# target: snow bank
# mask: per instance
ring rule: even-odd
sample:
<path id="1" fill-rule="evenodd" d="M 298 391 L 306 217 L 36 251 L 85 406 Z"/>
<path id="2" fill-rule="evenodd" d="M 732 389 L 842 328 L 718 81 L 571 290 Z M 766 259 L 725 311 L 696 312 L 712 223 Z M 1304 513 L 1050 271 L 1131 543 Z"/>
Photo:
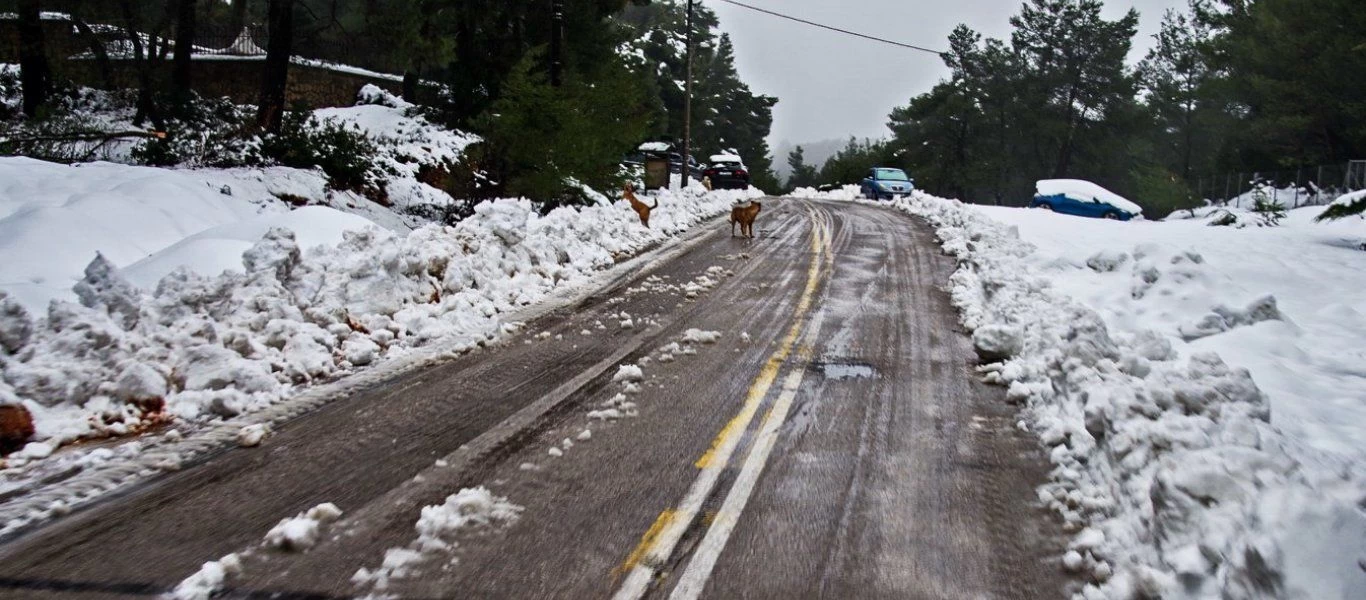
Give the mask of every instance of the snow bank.
<path id="1" fill-rule="evenodd" d="M 320 109 L 313 111 L 314 116 L 323 120 L 331 120 L 363 132 L 376 142 L 381 170 L 389 174 L 385 185 L 389 199 L 399 211 L 411 206 L 424 204 L 444 206 L 452 201 L 445 193 L 419 181 L 419 169 L 436 165 L 454 165 L 460 158 L 466 147 L 479 140 L 477 136 L 449 129 L 430 122 L 414 111 L 414 105 L 376 86 L 367 84 L 358 93 L 359 103 L 352 107 Z"/>
<path id="2" fill-rule="evenodd" d="M 819 191 L 814 188 L 806 187 L 800 187 L 787 194 L 787 197 L 796 198 L 814 199 L 835 200 L 855 200 L 863 197 L 859 185 L 846 185 L 840 188 L 828 191 Z"/>
<path id="3" fill-rule="evenodd" d="M 56 445 L 83 437 L 132 433 L 169 419 L 201 425 L 262 409 L 311 384 L 326 381 L 435 340 L 464 339 L 464 350 L 498 337 L 504 330 L 500 316 L 544 298 L 561 286 L 587 280 L 595 272 L 650 245 L 666 241 L 706 218 L 726 212 L 735 199 L 760 193 L 747 191 L 663 193 L 649 229 L 643 227 L 624 200 L 605 206 L 557 209 L 542 217 L 527 200 L 496 200 L 478 205 L 473 216 L 453 227 L 429 225 L 404 235 L 371 228 L 343 232 L 341 242 L 304 252 L 294 231 L 275 227 L 241 253 L 241 268 L 208 275 L 179 266 L 163 276 L 154 287 L 138 288 L 104 256 L 95 257 L 73 289 L 76 302 L 57 299 L 44 312 L 30 311 L 0 291 L 0 338 L 7 342 L 0 356 L 0 402 L 22 402 L 34 414 L 37 440 Z M 137 265 L 129 271 L 143 282 L 172 263 L 169 258 Z M 28 459 L 12 457 L 10 467 L 22 466 Z M 236 251 L 242 240 L 232 239 L 227 251 Z"/>
<path id="4" fill-rule="evenodd" d="M 1007 398 L 1023 405 L 1024 426 L 1038 434 L 1054 465 L 1050 483 L 1039 488 L 1039 499 L 1060 514 L 1075 533 L 1063 563 L 1087 582 L 1083 598 L 1360 598 L 1366 590 L 1366 453 L 1359 433 L 1363 427 L 1362 332 L 1354 306 L 1362 306 L 1361 253 L 1325 243 L 1326 233 L 1293 233 L 1287 228 L 1230 230 L 1189 223 L 1064 222 L 1038 211 L 976 207 L 919 194 L 894 206 L 931 221 L 944 247 L 960 264 L 951 278 L 952 294 L 965 326 L 1000 351 L 996 362 L 981 369 L 987 380 L 1008 386 Z M 1184 342 L 1179 333 L 1191 317 L 1249 304 L 1238 326 Z M 1276 313 L 1257 300 L 1269 291 L 1276 295 Z M 1204 239 L 1221 240 L 1197 252 L 1183 247 Z M 1255 375 L 1224 361 L 1255 366 Z M 1313 217 L 1291 213 L 1290 222 Z"/>
<path id="5" fill-rule="evenodd" d="M 1141 214 L 1142 208 L 1138 205 L 1100 186 L 1088 181 L 1071 179 L 1055 179 L 1053 180 L 1041 180 L 1036 183 L 1036 190 L 1038 195 L 1047 196 L 1060 194 L 1070 199 L 1081 202 L 1103 202 L 1135 215 Z"/>

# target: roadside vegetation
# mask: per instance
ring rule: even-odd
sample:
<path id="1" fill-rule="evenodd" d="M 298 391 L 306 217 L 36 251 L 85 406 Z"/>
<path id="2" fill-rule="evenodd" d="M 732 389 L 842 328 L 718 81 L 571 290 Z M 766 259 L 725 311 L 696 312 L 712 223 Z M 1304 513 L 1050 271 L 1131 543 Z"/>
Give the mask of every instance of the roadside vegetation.
<path id="1" fill-rule="evenodd" d="M 1366 81 L 1346 74 L 1366 71 L 1365 14 L 1353 0 L 1296 1 L 1292 0 L 1192 0 L 1186 10 L 1166 13 L 1154 47 L 1136 66 L 1125 64 L 1136 34 L 1138 15 L 1133 10 L 1114 20 L 1103 18 L 1101 0 L 1029 0 L 1011 20 L 1013 31 L 1007 40 L 988 38 L 962 25 L 949 36 L 945 61 L 951 76 L 889 114 L 889 140 L 850 140 L 846 148 L 822 166 L 814 181 L 796 181 L 796 185 L 857 183 L 870 164 L 904 167 L 916 177 L 917 185 L 934 194 L 1016 206 L 1031 198 L 1035 179 L 1085 178 L 1136 200 L 1154 217 L 1200 204 L 1195 180 L 1217 174 L 1305 168 L 1366 158 Z"/>
<path id="2" fill-rule="evenodd" d="M 479 138 L 457 161 L 428 167 L 430 184 L 465 202 L 524 195 L 549 210 L 557 206 L 585 204 L 628 179 L 619 162 L 644 139 L 681 140 L 685 61 L 683 6 L 671 0 L 602 0 L 565 10 L 559 49 L 553 35 L 549 0 L 502 2 L 477 6 L 453 0 L 237 0 L 232 2 L 154 1 L 25 0 L 0 4 L 22 42 L 19 64 L 0 70 L 0 155 L 22 155 L 64 162 L 106 159 L 156 166 L 242 166 L 275 165 L 324 169 L 334 187 L 382 197 L 380 145 L 356 129 L 315 117 L 285 100 L 291 61 L 308 60 L 400 78 L 406 109 L 434 124 Z M 693 148 L 697 154 L 733 147 L 747 161 L 759 187 L 777 188 L 766 143 L 775 98 L 752 93 L 735 71 L 733 47 L 712 11 L 699 6 L 694 23 Z M 228 44 L 258 46 L 263 56 L 260 88 L 250 103 L 198 96 L 191 60 Z M 85 52 L 68 58 L 44 48 L 43 20 L 69 20 Z M 66 75 L 87 67 L 98 71 L 101 91 L 72 84 Z M 257 36 L 256 41 L 232 41 L 240 30 Z"/>

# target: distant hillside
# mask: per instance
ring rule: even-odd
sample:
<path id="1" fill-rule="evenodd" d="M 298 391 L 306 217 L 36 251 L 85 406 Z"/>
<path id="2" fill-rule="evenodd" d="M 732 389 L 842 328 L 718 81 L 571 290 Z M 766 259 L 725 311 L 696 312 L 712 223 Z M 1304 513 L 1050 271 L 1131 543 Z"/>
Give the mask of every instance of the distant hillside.
<path id="1" fill-rule="evenodd" d="M 838 138 L 825 140 L 795 144 L 785 141 L 779 142 L 774 151 L 773 158 L 773 167 L 779 178 L 785 181 L 791 174 L 791 170 L 787 163 L 787 155 L 799 144 L 803 149 L 806 161 L 819 170 L 824 163 L 848 143 L 847 139 Z"/>

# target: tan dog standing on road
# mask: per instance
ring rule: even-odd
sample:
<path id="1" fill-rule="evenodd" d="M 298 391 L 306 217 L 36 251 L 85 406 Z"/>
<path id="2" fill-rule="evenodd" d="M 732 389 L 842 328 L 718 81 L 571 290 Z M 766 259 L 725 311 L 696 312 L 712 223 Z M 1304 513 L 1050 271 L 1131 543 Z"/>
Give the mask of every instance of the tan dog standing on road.
<path id="1" fill-rule="evenodd" d="M 740 227 L 741 236 L 753 238 L 753 224 L 762 207 L 761 203 L 752 201 L 744 205 L 733 206 L 730 220 L 732 228 L 732 237 L 735 233 L 735 225 L 738 223 Z"/>
<path id="2" fill-rule="evenodd" d="M 642 224 L 648 229 L 650 212 L 658 206 L 658 199 L 656 198 L 653 205 L 646 205 L 635 196 L 633 186 L 629 184 L 624 187 L 623 196 L 630 202 L 631 207 L 638 215 Z"/>

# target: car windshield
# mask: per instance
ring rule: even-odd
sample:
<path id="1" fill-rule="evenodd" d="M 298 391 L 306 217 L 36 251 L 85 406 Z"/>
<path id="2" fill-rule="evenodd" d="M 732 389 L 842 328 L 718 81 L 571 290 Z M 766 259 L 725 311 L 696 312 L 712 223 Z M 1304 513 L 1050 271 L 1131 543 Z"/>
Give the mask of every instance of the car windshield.
<path id="1" fill-rule="evenodd" d="M 729 162 L 715 162 L 711 164 L 711 168 L 720 169 L 733 169 L 740 168 L 739 163 Z"/>
<path id="2" fill-rule="evenodd" d="M 875 178 L 879 180 L 887 180 L 908 181 L 909 179 L 907 175 L 901 169 L 885 168 L 875 169 Z"/>

